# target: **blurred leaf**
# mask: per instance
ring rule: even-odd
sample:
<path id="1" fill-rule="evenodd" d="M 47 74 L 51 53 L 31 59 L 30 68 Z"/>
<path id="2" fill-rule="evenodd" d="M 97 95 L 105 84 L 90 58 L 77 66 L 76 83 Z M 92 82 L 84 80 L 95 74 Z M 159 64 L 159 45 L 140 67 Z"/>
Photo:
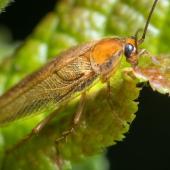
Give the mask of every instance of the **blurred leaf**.
<path id="1" fill-rule="evenodd" d="M 8 56 L 11 56 L 14 51 L 17 47 L 19 43 L 17 42 L 13 42 L 11 34 L 9 30 L 4 26 L 0 26 L 0 93 L 1 95 L 4 91 L 5 87 L 5 82 L 7 81 L 7 77 L 8 77 L 6 73 L 10 70 L 11 57 Z"/>
<path id="2" fill-rule="evenodd" d="M 13 42 L 11 34 L 7 27 L 3 26 L 0 26 L 0 63 L 1 63 L 4 57 L 8 57 L 8 56 L 12 55 L 12 54 L 16 48 L 18 44 L 19 43 L 14 42 L 16 43 Z"/>
<path id="3" fill-rule="evenodd" d="M 9 3 L 13 2 L 13 0 L 0 0 L 0 12 L 2 12 L 5 8 L 6 7 L 10 4 Z"/>

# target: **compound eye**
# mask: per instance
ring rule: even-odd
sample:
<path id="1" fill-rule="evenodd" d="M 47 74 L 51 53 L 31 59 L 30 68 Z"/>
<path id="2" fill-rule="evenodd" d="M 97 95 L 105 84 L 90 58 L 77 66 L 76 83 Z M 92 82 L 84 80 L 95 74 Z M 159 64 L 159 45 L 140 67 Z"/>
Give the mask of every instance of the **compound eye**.
<path id="1" fill-rule="evenodd" d="M 135 51 L 135 47 L 131 44 L 126 44 L 125 47 L 124 53 L 127 58 L 130 58 L 132 53 L 136 52 Z"/>

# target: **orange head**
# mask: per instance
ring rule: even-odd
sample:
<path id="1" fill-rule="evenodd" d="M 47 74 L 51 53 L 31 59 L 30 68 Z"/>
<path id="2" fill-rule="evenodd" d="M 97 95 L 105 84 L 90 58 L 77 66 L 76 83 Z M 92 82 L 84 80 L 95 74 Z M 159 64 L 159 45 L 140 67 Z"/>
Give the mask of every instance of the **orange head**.
<path id="1" fill-rule="evenodd" d="M 106 38 L 96 43 L 94 47 L 92 49 L 90 54 L 90 58 L 92 67 L 96 73 L 102 74 L 106 74 L 111 72 L 115 70 L 120 62 L 121 59 L 123 55 L 124 54 L 128 62 L 130 62 L 132 65 L 133 66 L 137 64 L 138 54 L 135 46 L 136 46 L 135 38 Z"/>
<path id="2" fill-rule="evenodd" d="M 124 44 L 122 40 L 123 39 L 115 38 L 106 38 L 96 43 L 94 47 L 91 50 L 90 57 L 91 65 L 94 71 L 99 74 L 105 75 L 109 73 L 114 70 L 120 61 L 121 57 L 123 53 L 123 48 Z"/>

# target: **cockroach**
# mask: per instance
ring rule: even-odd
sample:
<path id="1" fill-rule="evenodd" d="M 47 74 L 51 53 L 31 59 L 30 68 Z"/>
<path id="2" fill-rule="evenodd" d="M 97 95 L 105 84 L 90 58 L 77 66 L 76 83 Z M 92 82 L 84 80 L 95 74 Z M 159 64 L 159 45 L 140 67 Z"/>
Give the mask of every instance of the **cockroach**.
<path id="1" fill-rule="evenodd" d="M 74 127 L 78 123 L 85 105 L 86 92 L 88 87 L 96 80 L 100 80 L 104 83 L 106 83 L 109 90 L 110 86 L 109 79 L 117 70 L 117 68 L 120 64 L 123 55 L 125 56 L 127 61 L 132 65 L 132 69 L 136 67 L 138 63 L 138 59 L 141 55 L 141 51 L 138 50 L 139 45 L 144 42 L 150 20 L 158 0 L 154 0 L 152 7 L 145 25 L 142 37 L 138 40 L 138 31 L 135 36 L 128 38 L 117 38 L 112 37 L 94 41 L 81 45 L 77 46 L 66 51 L 61 54 L 55 58 L 38 71 L 28 76 L 0 97 L 0 125 L 4 124 L 29 115 L 33 115 L 41 112 L 49 106 L 53 107 L 56 110 L 50 114 L 35 127 L 30 134 L 25 139 L 29 138 L 34 134 L 38 133 L 52 118 L 56 116 L 60 109 L 59 105 L 63 102 L 70 99 L 76 92 L 80 92 L 81 96 L 79 104 L 76 112 L 74 118 L 72 127 L 68 131 L 64 132 L 59 140 L 64 138 L 68 135 L 73 131 Z"/>

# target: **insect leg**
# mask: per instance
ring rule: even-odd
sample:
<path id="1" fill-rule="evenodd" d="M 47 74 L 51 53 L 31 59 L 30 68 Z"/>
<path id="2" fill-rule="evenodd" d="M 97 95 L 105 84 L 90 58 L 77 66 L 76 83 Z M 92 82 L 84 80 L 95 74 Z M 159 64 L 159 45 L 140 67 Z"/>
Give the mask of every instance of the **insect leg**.
<path id="1" fill-rule="evenodd" d="M 32 130 L 26 137 L 22 139 L 11 148 L 7 149 L 7 151 L 5 152 L 9 153 L 13 151 L 19 147 L 24 144 L 28 141 L 34 136 L 39 134 L 42 129 L 54 118 L 55 118 L 57 114 L 61 111 L 61 108 L 60 108 L 56 110 L 50 114 L 37 124 Z"/>
<path id="2" fill-rule="evenodd" d="M 81 96 L 81 98 L 76 111 L 73 118 L 71 128 L 66 131 L 63 132 L 61 136 L 62 137 L 57 138 L 56 141 L 57 143 L 61 141 L 62 140 L 67 139 L 67 136 L 74 132 L 76 130 L 74 130 L 76 125 L 78 125 L 80 119 L 83 112 L 84 107 L 85 103 L 85 98 L 86 96 L 85 91 Z"/>

